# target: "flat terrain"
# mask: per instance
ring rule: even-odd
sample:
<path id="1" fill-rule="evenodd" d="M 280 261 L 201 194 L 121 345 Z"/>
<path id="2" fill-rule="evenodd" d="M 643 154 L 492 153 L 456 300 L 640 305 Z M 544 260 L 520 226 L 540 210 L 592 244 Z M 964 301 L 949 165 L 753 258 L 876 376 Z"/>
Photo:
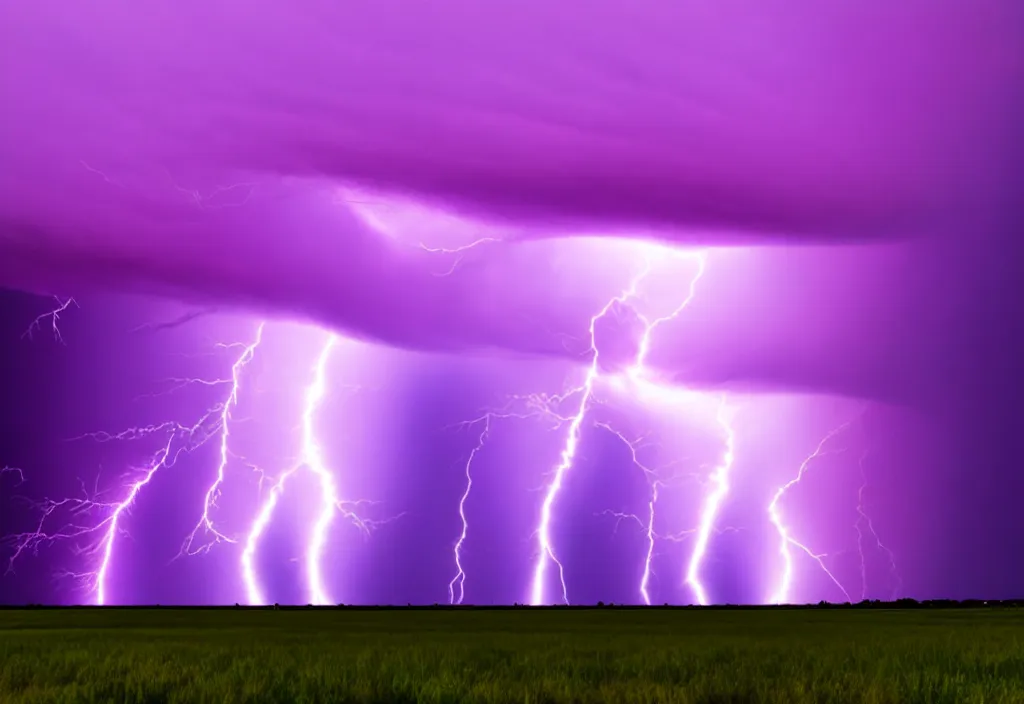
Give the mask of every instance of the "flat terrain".
<path id="1" fill-rule="evenodd" d="M 0 700 L 3 704 L 81 702 L 254 702 L 306 703 L 317 702 L 593 702 L 824 703 L 833 702 L 988 704 L 1024 702 L 1024 609 L 860 610 L 380 610 L 53 610 L 0 610 Z"/>

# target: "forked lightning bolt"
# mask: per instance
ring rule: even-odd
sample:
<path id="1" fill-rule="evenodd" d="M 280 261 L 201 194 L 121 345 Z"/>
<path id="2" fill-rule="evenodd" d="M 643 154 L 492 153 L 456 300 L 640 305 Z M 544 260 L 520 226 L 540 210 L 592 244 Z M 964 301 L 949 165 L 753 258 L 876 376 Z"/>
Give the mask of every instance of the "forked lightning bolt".
<path id="1" fill-rule="evenodd" d="M 779 549 L 783 564 L 783 570 L 776 589 L 768 599 L 769 603 L 786 603 L 791 599 L 794 565 L 793 548 L 811 558 L 843 594 L 847 601 L 852 601 L 850 593 L 825 563 L 825 555 L 815 553 L 803 542 L 796 539 L 785 523 L 780 504 L 787 492 L 799 484 L 814 463 L 826 456 L 844 452 L 844 449 L 830 450 L 825 448 L 852 425 L 852 421 L 843 424 L 829 432 L 810 455 L 801 463 L 796 476 L 777 490 L 768 506 L 768 515 L 780 538 Z M 867 455 L 865 451 L 859 462 L 862 483 L 858 490 L 856 507 L 857 519 L 853 526 L 857 536 L 857 549 L 860 561 L 861 599 L 867 598 L 868 584 L 865 543 L 869 536 L 874 542 L 874 549 L 886 557 L 890 575 L 893 581 L 891 598 L 895 598 L 901 584 L 893 552 L 881 542 L 871 518 L 866 509 L 864 495 L 868 481 L 864 465 Z"/>
<path id="2" fill-rule="evenodd" d="M 230 424 L 232 410 L 237 406 L 242 372 L 247 364 L 252 360 L 262 340 L 265 323 L 259 323 L 253 342 L 245 346 L 242 353 L 232 366 L 231 389 L 227 399 L 223 402 L 220 414 L 220 434 L 219 457 L 215 480 L 209 487 L 205 494 L 202 515 L 196 526 L 188 537 L 182 549 L 184 553 L 193 555 L 199 552 L 207 552 L 219 541 L 234 543 L 235 540 L 225 535 L 215 527 L 212 515 L 221 492 L 221 486 L 225 480 L 228 463 L 231 456 L 229 445 Z M 197 535 L 201 530 L 210 539 L 196 548 L 195 544 Z"/>
<path id="3" fill-rule="evenodd" d="M 34 530 L 9 537 L 14 550 L 8 564 L 8 572 L 23 553 L 37 551 L 40 546 L 62 540 L 89 540 L 85 553 L 98 555 L 96 570 L 71 575 L 85 582 L 97 605 L 109 603 L 109 576 L 118 536 L 124 532 L 123 520 L 141 492 L 161 469 L 172 466 L 183 453 L 191 452 L 218 436 L 219 448 L 215 478 L 205 492 L 200 519 L 183 544 L 181 555 L 206 553 L 219 543 L 235 543 L 239 541 L 217 526 L 214 516 L 231 461 L 230 434 L 232 415 L 238 404 L 244 370 L 256 354 L 264 336 L 265 324 L 260 323 L 250 343 L 218 346 L 242 348 L 227 379 L 178 379 L 176 388 L 194 384 L 208 386 L 229 385 L 228 395 L 191 426 L 170 421 L 150 426 L 130 428 L 119 433 L 97 432 L 83 436 L 99 442 L 137 440 L 157 435 L 165 435 L 165 443 L 135 480 L 125 486 L 121 499 L 106 501 L 88 493 L 82 497 L 43 501 L 39 506 L 40 518 Z M 372 522 L 363 521 L 349 508 L 360 502 L 344 503 L 339 497 L 334 476 L 325 465 L 315 430 L 315 416 L 327 388 L 326 365 L 337 338 L 330 334 L 318 357 L 312 382 L 306 390 L 302 422 L 302 461 L 281 475 L 263 500 L 245 538 L 241 555 L 242 577 L 249 603 L 265 603 L 254 561 L 257 544 L 289 477 L 303 467 L 317 477 L 320 505 L 313 518 L 305 553 L 305 575 L 311 604 L 332 604 L 322 572 L 322 561 L 328 531 L 338 510 L 367 532 Z M 56 324 L 59 314 L 75 301 L 69 299 L 56 310 L 35 320 L 29 331 L 36 329 L 45 318 L 52 316 L 56 338 L 61 339 Z M 25 480 L 21 470 L 5 466 L 2 472 Z M 71 518 L 53 530 L 48 525 L 64 514 Z"/>
<path id="4" fill-rule="evenodd" d="M 546 568 L 552 563 L 558 568 L 562 602 L 569 603 L 563 566 L 557 558 L 550 534 L 553 506 L 563 485 L 565 475 L 573 466 L 580 441 L 582 426 L 593 396 L 595 384 L 599 376 L 599 353 L 595 334 L 597 323 L 617 305 L 625 305 L 636 296 L 639 286 L 650 272 L 651 262 L 649 256 L 646 265 L 625 290 L 611 300 L 591 319 L 589 329 L 591 362 L 582 385 L 574 390 L 581 397 L 576 413 L 571 420 L 566 442 L 545 495 L 537 531 L 539 553 L 535 564 L 529 602 L 535 606 L 545 603 Z M 705 500 L 695 549 L 687 570 L 686 581 L 693 589 L 700 603 L 706 603 L 705 591 L 699 580 L 699 572 L 720 506 L 728 490 L 728 474 L 732 464 L 732 430 L 728 427 L 723 400 L 718 422 L 725 428 L 728 447 L 724 460 L 716 469 L 712 478 L 714 486 Z M 674 400 L 679 398 L 678 391 L 659 385 L 645 367 L 651 346 L 651 339 L 656 328 L 680 315 L 694 299 L 697 283 L 705 271 L 706 255 L 695 253 L 699 266 L 691 281 L 686 295 L 670 314 L 652 320 L 636 313 L 644 326 L 635 361 L 626 373 L 627 379 L 645 391 Z M 651 496 L 647 524 L 648 546 L 639 592 L 646 603 L 650 604 L 649 583 L 653 554 L 655 506 L 660 484 L 656 480 L 651 483 Z M 619 435 L 634 451 L 634 463 L 650 474 L 636 459 L 634 446 Z"/>
<path id="5" fill-rule="evenodd" d="M 355 513 L 354 507 L 366 501 L 346 501 L 341 498 L 333 472 L 326 464 L 316 429 L 316 417 L 328 388 L 327 364 L 339 339 L 332 333 L 321 348 L 314 369 L 313 378 L 305 393 L 302 417 L 302 449 L 300 461 L 283 473 L 273 485 L 263 501 L 247 534 L 241 558 L 241 566 L 248 602 L 254 605 L 265 604 L 266 600 L 255 567 L 255 557 L 259 542 L 289 479 L 302 469 L 309 471 L 317 480 L 319 491 L 319 504 L 306 546 L 304 560 L 309 603 L 315 605 L 328 605 L 334 603 L 325 582 L 322 565 L 329 530 L 337 513 L 341 513 L 367 535 L 373 526 L 396 519 L 402 514 L 379 522 L 366 521 Z"/>
<path id="6" fill-rule="evenodd" d="M 862 482 L 858 490 L 856 511 L 858 516 L 854 526 L 856 531 L 861 575 L 861 599 L 868 599 L 868 583 L 865 542 L 869 535 L 873 541 L 875 550 L 881 552 L 885 557 L 892 582 L 889 598 L 896 599 L 903 584 L 896 563 L 895 556 L 891 549 L 881 542 L 871 517 L 865 505 L 865 492 L 868 486 L 868 480 L 865 465 L 868 455 L 866 451 L 861 457 L 859 463 Z"/>
<path id="7" fill-rule="evenodd" d="M 563 565 L 556 557 L 550 534 L 553 507 L 563 483 L 566 472 L 570 470 L 574 462 L 581 436 L 582 426 L 599 373 L 599 354 L 596 344 L 596 324 L 618 303 L 623 304 L 635 294 L 637 286 L 650 270 L 649 260 L 642 273 L 633 279 L 629 287 L 617 296 L 609 300 L 605 305 L 590 321 L 589 330 L 591 362 L 587 369 L 583 385 L 574 391 L 581 397 L 577 409 L 570 422 L 566 443 L 562 451 L 551 482 L 548 486 L 541 508 L 540 521 L 536 532 L 539 551 L 534 569 L 530 593 L 530 605 L 541 605 L 545 603 L 545 585 L 546 571 L 549 563 L 554 563 L 558 570 L 561 589 L 561 598 L 564 603 L 569 603 Z"/>
<path id="8" fill-rule="evenodd" d="M 15 548 L 8 566 L 9 571 L 22 552 L 37 550 L 42 544 L 62 540 L 92 540 L 84 552 L 98 555 L 99 563 L 95 571 L 75 574 L 76 578 L 83 580 L 99 606 L 108 602 L 108 578 L 117 537 L 124 532 L 122 521 L 144 487 L 150 483 L 160 469 L 172 466 L 182 453 L 193 451 L 219 434 L 221 441 L 221 463 L 218 469 L 218 478 L 208 492 L 202 520 L 196 530 L 202 527 L 211 532 L 215 540 L 226 539 L 213 525 L 209 515 L 227 462 L 227 440 L 231 408 L 237 401 L 239 377 L 242 368 L 251 359 L 262 333 L 261 325 L 255 342 L 244 347 L 244 351 L 233 367 L 232 387 L 227 399 L 209 410 L 193 425 L 168 422 L 150 426 L 131 428 L 120 433 L 97 432 L 85 435 L 99 442 L 137 439 L 163 433 L 167 440 L 138 478 L 125 487 L 123 499 L 103 502 L 94 496 L 43 501 L 40 505 L 40 518 L 34 531 L 12 536 Z M 71 521 L 54 530 L 48 530 L 47 525 L 58 512 L 67 512 L 72 517 Z M 91 524 L 79 523 L 80 519 L 91 516 L 96 511 L 104 515 Z M 56 327 L 57 314 L 67 308 L 74 299 L 69 299 L 53 314 Z M 185 545 L 191 547 L 195 531 Z"/>
<path id="9" fill-rule="evenodd" d="M 812 454 L 803 460 L 795 477 L 777 490 L 768 506 L 768 515 L 780 538 L 779 550 L 783 561 L 783 571 L 778 586 L 768 601 L 773 604 L 782 604 L 789 603 L 794 568 L 792 548 L 796 548 L 814 560 L 829 578 L 844 595 L 847 601 L 852 601 L 846 589 L 824 562 L 824 555 L 817 554 L 806 545 L 793 537 L 792 532 L 785 524 L 781 510 L 780 502 L 787 492 L 802 481 L 806 473 L 815 461 L 829 454 L 825 448 L 835 437 L 847 429 L 850 424 L 846 423 L 828 433 L 820 442 Z"/>
<path id="10" fill-rule="evenodd" d="M 40 330 L 44 322 L 49 318 L 52 335 L 57 342 L 64 344 L 64 340 L 60 330 L 59 325 L 61 314 L 68 310 L 69 307 L 73 305 L 77 307 L 78 304 L 74 298 L 68 298 L 62 302 L 59 297 L 54 297 L 58 305 L 51 310 L 38 316 L 32 322 L 28 327 L 23 334 L 23 338 L 27 338 L 31 339 L 38 330 Z"/>
<path id="11" fill-rule="evenodd" d="M 245 585 L 248 603 L 255 605 L 266 604 L 266 598 L 255 568 L 255 557 L 260 539 L 270 521 L 288 480 L 300 470 L 308 470 L 317 480 L 320 492 L 320 503 L 306 548 L 304 559 L 309 603 L 316 605 L 328 605 L 334 603 L 327 589 L 322 570 L 322 559 L 328 532 L 336 513 L 340 511 L 364 530 L 368 530 L 366 523 L 348 509 L 339 496 L 334 475 L 326 465 L 316 431 L 316 414 L 325 396 L 327 387 L 327 364 L 337 341 L 335 335 L 330 335 L 320 352 L 315 365 L 313 379 L 306 390 L 302 421 L 302 451 L 300 460 L 278 478 L 263 501 L 248 532 L 241 558 L 242 579 Z"/>
<path id="12" fill-rule="evenodd" d="M 730 422 L 730 410 L 724 395 L 719 401 L 716 421 L 723 433 L 726 446 L 723 456 L 711 475 L 711 488 L 704 501 L 700 514 L 700 520 L 695 532 L 696 542 L 687 565 L 685 580 L 700 605 L 708 604 L 707 592 L 700 579 L 700 572 L 721 506 L 729 491 L 729 475 L 733 465 L 735 434 Z M 696 287 L 706 271 L 707 257 L 703 252 L 696 255 L 698 269 L 690 281 L 686 296 L 670 314 L 648 322 L 641 316 L 646 326 L 640 341 L 636 362 L 626 373 L 636 385 L 643 387 L 647 395 L 660 396 L 676 403 L 682 402 L 679 389 L 661 386 L 651 380 L 645 364 L 651 349 L 653 334 L 657 327 L 676 318 L 691 304 L 696 294 Z M 648 589 L 652 572 L 651 561 L 653 557 L 655 508 L 658 496 L 659 483 L 653 482 L 647 527 L 648 545 L 641 587 L 641 593 L 646 604 L 651 604 Z"/>
<path id="13" fill-rule="evenodd" d="M 181 555 L 208 553 L 220 544 L 238 544 L 241 578 L 248 604 L 265 604 L 268 599 L 256 564 L 260 543 L 291 478 L 305 470 L 318 482 L 318 499 L 310 515 L 303 559 L 308 603 L 322 605 L 334 603 L 322 567 L 331 527 L 339 511 L 364 532 L 371 526 L 350 508 L 361 502 L 342 501 L 336 476 L 328 466 L 316 432 L 317 416 L 328 391 L 328 363 L 339 339 L 330 333 L 318 353 L 310 381 L 303 394 L 301 450 L 299 460 L 275 477 L 267 492 L 261 489 L 258 506 L 243 537 L 219 526 L 215 515 L 233 460 L 231 429 L 246 368 L 258 353 L 266 328 L 260 323 L 251 341 L 229 346 L 241 350 L 231 366 L 230 378 L 173 380 L 178 388 L 189 385 L 228 386 L 227 396 L 192 424 L 169 421 L 114 433 L 98 432 L 84 436 L 100 442 L 162 437 L 161 447 L 109 502 L 94 492 L 75 498 L 42 501 L 36 529 L 10 537 L 14 550 L 7 569 L 23 554 L 58 540 L 86 541 L 85 553 L 95 556 L 93 571 L 73 575 L 86 583 L 98 605 L 109 602 L 115 548 L 133 504 L 161 469 L 172 467 L 180 457 L 218 437 L 219 447 L 214 477 L 204 493 L 200 517 L 182 546 Z M 660 256 L 694 257 L 698 265 L 680 302 L 669 314 L 652 319 L 635 310 L 641 287 L 651 271 L 654 254 L 646 253 L 645 265 L 619 294 L 611 298 L 589 321 L 589 362 L 581 384 L 560 395 L 533 395 L 525 399 L 534 412 L 523 414 L 493 412 L 465 424 L 478 424 L 479 434 L 464 466 L 465 485 L 457 506 L 462 527 L 453 549 L 455 575 L 448 585 L 450 604 L 464 603 L 466 578 L 463 553 L 469 531 L 466 508 L 473 489 L 473 466 L 491 433 L 494 417 L 526 418 L 540 413 L 568 429 L 557 464 L 548 476 L 535 533 L 537 551 L 529 579 L 529 604 L 549 604 L 549 572 L 557 569 L 561 602 L 570 603 L 565 571 L 552 537 L 552 519 L 568 474 L 575 466 L 583 432 L 602 373 L 596 330 L 601 321 L 620 306 L 629 307 L 643 326 L 633 363 L 612 381 L 616 390 L 660 399 L 677 408 L 694 398 L 711 398 L 660 383 L 647 365 L 655 329 L 681 315 L 692 302 L 707 263 L 704 253 L 667 255 L 659 249 Z M 711 472 L 695 529 L 685 532 L 695 538 L 682 580 L 698 604 L 707 605 L 712 599 L 700 577 L 718 517 L 729 492 L 736 442 L 731 410 L 724 396 L 718 399 L 715 421 L 725 448 Z M 849 592 L 829 569 L 823 558 L 794 536 L 784 519 L 782 501 L 821 457 L 836 452 L 825 449 L 849 423 L 830 432 L 801 464 L 795 477 L 775 491 L 766 511 L 778 535 L 783 571 L 768 601 L 783 604 L 793 598 L 794 554 L 801 552 L 812 558 L 849 601 Z M 606 423 L 593 423 L 618 437 L 632 451 L 632 462 L 643 471 L 651 489 L 645 515 L 614 514 L 634 520 L 643 528 L 646 540 L 643 571 L 637 590 L 645 604 L 650 604 L 656 539 L 665 538 L 654 530 L 661 492 L 673 481 L 641 463 L 637 456 L 637 444 Z M 866 549 L 885 554 L 896 589 L 900 586 L 893 553 L 880 541 L 865 505 L 866 476 L 862 476 L 855 527 L 861 561 L 861 593 L 867 595 Z M 58 301 L 58 307 L 34 320 L 25 334 L 29 336 L 49 320 L 56 340 L 63 342 L 57 324 L 61 313 L 76 302 L 71 298 Z M 2 467 L 0 473 L 24 483 L 25 475 L 18 468 Z M 458 250 L 436 250 L 454 254 L 491 240 L 485 239 Z M 562 403 L 571 404 L 572 414 L 558 412 Z"/>
<path id="14" fill-rule="evenodd" d="M 641 470 L 650 483 L 651 493 L 646 517 L 642 519 L 636 514 L 605 511 L 604 513 L 612 515 L 619 521 L 623 519 L 630 519 L 638 524 L 644 532 L 647 543 L 645 554 L 644 566 L 639 587 L 639 591 L 646 606 L 651 604 L 649 589 L 650 581 L 653 574 L 651 565 L 653 560 L 657 534 L 655 530 L 655 511 L 660 489 L 665 485 L 663 480 L 659 478 L 657 471 L 646 466 L 638 457 L 638 443 L 628 439 L 620 432 L 607 423 L 598 422 L 594 425 L 607 431 L 621 441 L 630 452 L 632 464 Z"/>
<path id="15" fill-rule="evenodd" d="M 134 428 L 119 434 L 96 433 L 91 436 L 100 441 L 133 439 L 163 432 L 168 436 L 166 442 L 147 467 L 140 472 L 141 476 L 125 486 L 123 498 L 115 501 L 104 501 L 92 496 L 54 500 L 45 500 L 39 505 L 40 517 L 35 530 L 10 537 L 15 548 L 8 564 L 8 570 L 12 569 L 16 560 L 25 552 L 35 552 L 41 545 L 62 540 L 89 540 L 91 544 L 83 550 L 88 554 L 98 554 L 99 563 L 94 571 L 71 575 L 85 582 L 89 592 L 93 594 L 97 605 L 107 604 L 108 586 L 107 581 L 117 537 L 124 532 L 122 521 L 144 487 L 150 483 L 159 470 L 172 466 L 183 453 L 189 452 L 206 443 L 218 431 L 217 408 L 207 413 L 195 425 L 187 426 L 171 422 L 143 428 Z M 67 512 L 73 518 L 59 528 L 51 530 L 46 527 L 59 512 Z M 103 516 L 90 525 L 78 521 L 99 511 Z"/>

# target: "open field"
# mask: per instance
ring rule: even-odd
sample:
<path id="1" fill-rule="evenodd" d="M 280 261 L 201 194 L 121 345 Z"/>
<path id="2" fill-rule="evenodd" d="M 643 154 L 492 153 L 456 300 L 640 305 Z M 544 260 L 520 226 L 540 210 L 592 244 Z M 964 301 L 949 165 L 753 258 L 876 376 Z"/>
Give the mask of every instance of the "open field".
<path id="1" fill-rule="evenodd" d="M 80 702 L 267 702 L 297 704 L 317 702 L 620 702 L 775 702 L 791 704 L 839 702 L 1024 703 L 1024 609 L 916 610 L 379 610 L 52 610 L 0 610 L 0 703 L 9 704 Z"/>

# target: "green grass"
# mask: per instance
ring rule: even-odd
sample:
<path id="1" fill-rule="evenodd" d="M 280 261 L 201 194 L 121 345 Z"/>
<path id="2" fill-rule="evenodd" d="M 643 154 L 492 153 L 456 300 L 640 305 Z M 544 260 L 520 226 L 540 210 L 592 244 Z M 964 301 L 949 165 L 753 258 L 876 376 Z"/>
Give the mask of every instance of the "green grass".
<path id="1" fill-rule="evenodd" d="M 837 702 L 987 704 L 1024 702 L 1024 610 L 788 610 L 761 611 L 607 610 L 587 611 L 276 611 L 70 610 L 0 611 L 0 703 L 9 704 L 84 702 L 274 702 L 302 704 L 316 702 L 613 702 L 706 703 L 775 702 L 790 704 Z"/>

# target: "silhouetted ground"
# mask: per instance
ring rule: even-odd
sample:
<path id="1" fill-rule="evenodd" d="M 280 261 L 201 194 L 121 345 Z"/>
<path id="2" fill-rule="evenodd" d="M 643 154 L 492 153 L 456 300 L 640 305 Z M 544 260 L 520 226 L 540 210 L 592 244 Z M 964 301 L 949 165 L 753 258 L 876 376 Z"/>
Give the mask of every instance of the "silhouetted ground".
<path id="1" fill-rule="evenodd" d="M 208 609 L 164 608 L 0 609 L 0 701 L 6 704 L 80 702 L 289 702 L 708 702 L 774 702 L 791 704 L 839 702 L 1024 703 L 1024 608 L 990 602 L 987 608 L 956 608 L 953 601 L 907 608 L 875 603 L 841 608 L 698 609 L 694 608 L 525 608 L 485 609 L 434 607 L 380 609 L 288 607 Z"/>

